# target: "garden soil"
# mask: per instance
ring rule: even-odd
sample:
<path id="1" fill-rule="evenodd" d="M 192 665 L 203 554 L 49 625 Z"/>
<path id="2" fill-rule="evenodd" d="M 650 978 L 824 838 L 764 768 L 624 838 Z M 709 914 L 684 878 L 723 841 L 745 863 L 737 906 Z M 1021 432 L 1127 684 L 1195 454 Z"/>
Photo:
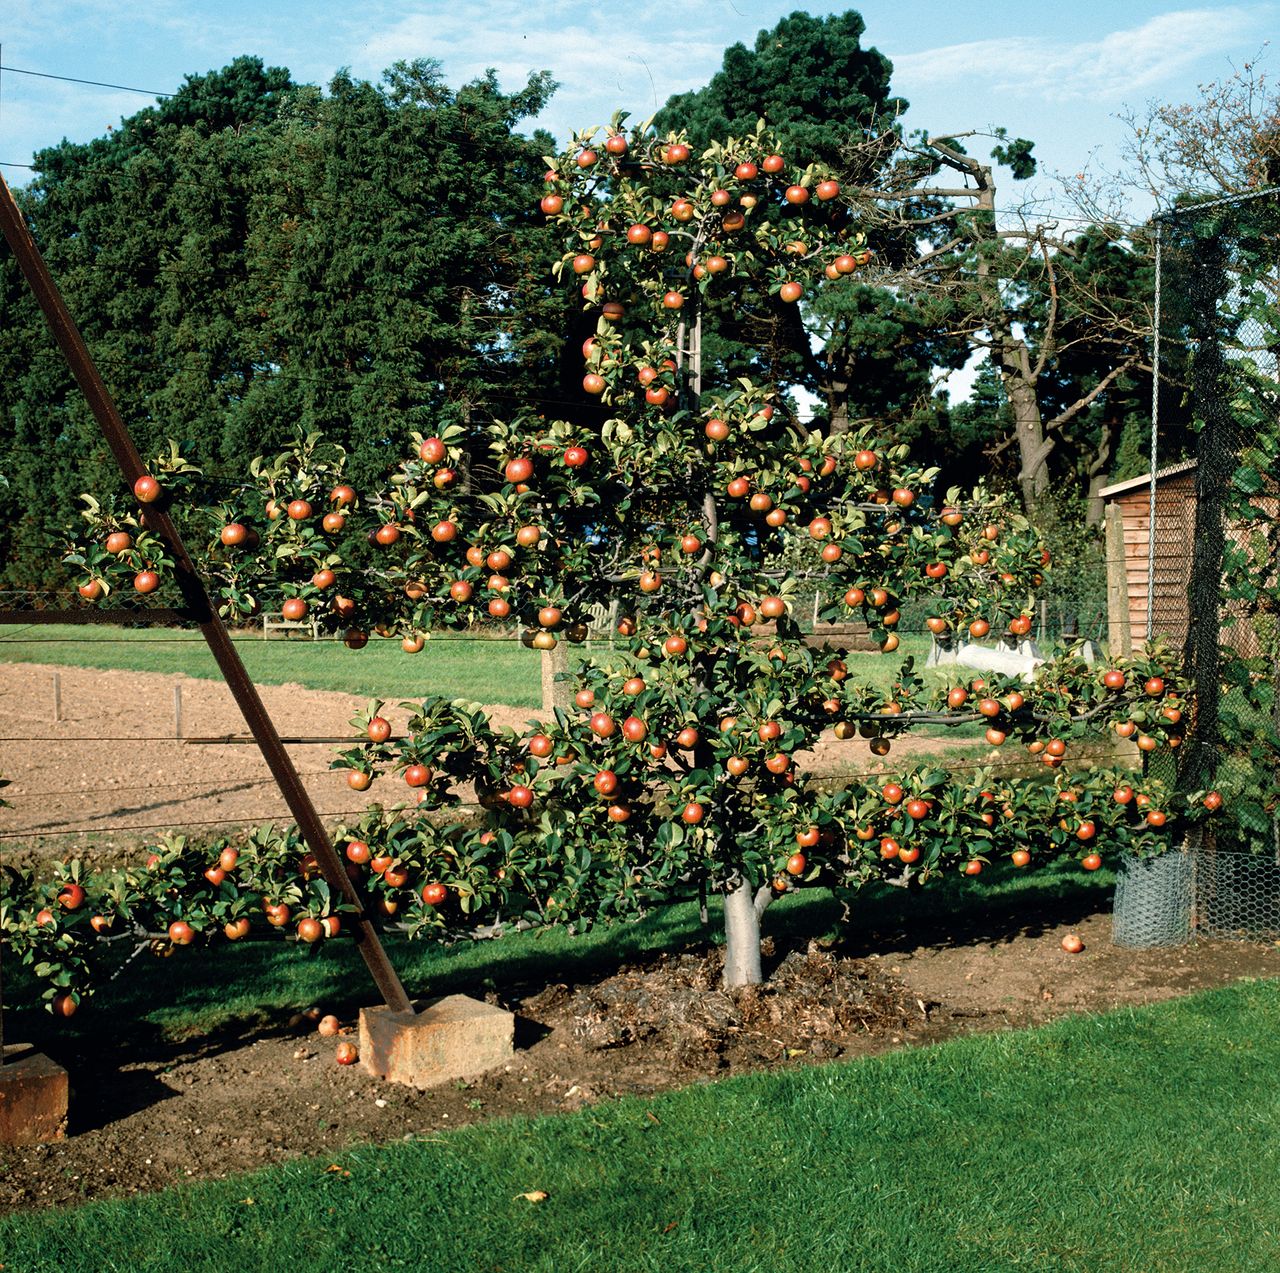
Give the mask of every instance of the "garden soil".
<path id="1" fill-rule="evenodd" d="M 1069 1014 L 1151 1002 L 1248 977 L 1280 975 L 1280 948 L 1236 943 L 1202 943 L 1171 950 L 1133 951 L 1112 946 L 1108 913 L 1081 913 L 1079 899 L 1042 905 L 1033 916 L 981 915 L 882 930 L 855 926 L 842 944 L 776 948 L 765 942 L 767 985 L 730 993 L 719 987 L 719 951 L 708 943 L 627 965 L 601 980 L 497 983 L 486 997 L 517 1014 L 517 1050 L 511 1062 L 472 1080 L 421 1092 L 381 1082 L 335 1062 L 335 1039 L 319 1037 L 313 1018 L 299 1012 L 243 1030 L 148 1044 L 103 1035 L 56 1050 L 75 1087 L 68 1137 L 55 1145 L 0 1149 L 0 1210 L 38 1208 L 143 1192 L 307 1156 L 323 1171 L 345 1146 L 445 1136 L 459 1126 L 494 1117 L 556 1113 L 627 1095 L 642 1097 L 739 1073 L 910 1049 L 965 1033 L 1029 1026 Z M 283 809 L 255 773 L 251 748 L 191 746 L 161 736 L 172 722 L 172 677 L 61 669 L 65 720 L 55 723 L 46 709 L 50 668 L 0 666 L 0 703 L 7 736 L 36 735 L 50 742 L 4 743 L 3 771 L 13 779 L 14 810 L 0 811 L 0 828 L 62 837 L 45 843 L 74 844 L 69 827 L 96 826 L 96 854 L 122 854 L 146 822 L 164 826 L 280 817 Z M 357 702 L 339 695 L 282 687 L 263 691 L 283 733 L 340 734 Z M 226 688 L 211 682 L 183 680 L 184 714 L 193 730 L 215 735 L 239 729 Z M 332 815 L 356 807 L 344 785 L 322 771 L 330 748 L 296 749 L 319 808 Z M 1084 937 L 1084 952 L 1069 956 L 1059 943 L 1068 930 Z M 498 720 L 517 724 L 532 713 L 499 708 Z M 108 746 L 94 740 L 108 733 L 126 740 Z"/>

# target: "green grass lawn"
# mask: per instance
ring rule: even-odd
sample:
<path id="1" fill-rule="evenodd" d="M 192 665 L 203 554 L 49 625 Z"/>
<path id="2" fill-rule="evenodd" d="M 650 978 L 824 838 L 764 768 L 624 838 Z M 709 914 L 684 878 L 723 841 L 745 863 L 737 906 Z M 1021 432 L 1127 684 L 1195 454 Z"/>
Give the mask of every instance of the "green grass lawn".
<path id="1" fill-rule="evenodd" d="M 450 636 L 432 639 L 418 655 L 405 654 L 398 641 L 373 638 L 365 649 L 354 652 L 338 641 L 313 641 L 294 638 L 265 640 L 260 635 L 236 635 L 236 646 L 252 680 L 261 685 L 296 683 L 308 688 L 396 700 L 436 693 L 450 697 L 528 707 L 541 706 L 541 653 L 524 648 L 517 640 L 465 640 Z M 186 675 L 218 680 L 222 676 L 198 631 L 183 632 L 171 629 L 47 626 L 28 628 L 0 629 L 0 660 Z"/>
<path id="2" fill-rule="evenodd" d="M 1275 982 L 1253 982 L 1150 1008 L 1067 1020 L 1033 1031 L 969 1037 L 926 1049 L 700 1085 L 651 1099 L 628 1099 L 565 1116 L 492 1122 L 423 1141 L 351 1150 L 337 1159 L 350 1175 L 326 1170 L 332 1159 L 303 1160 L 234 1179 L 192 1185 L 145 1198 L 0 1219 L 0 1259 L 8 1271 L 275 1270 L 287 1266 L 454 1271 L 655 1271 L 1016 1273 L 1233 1273 L 1280 1269 L 1280 1100 L 1273 1078 L 1280 1061 L 1280 999 Z M 533 1205 L 520 1194 L 546 1189 L 548 1200 Z"/>
<path id="3" fill-rule="evenodd" d="M 309 688 L 396 700 L 433 694 L 518 707 L 541 707 L 541 654 L 523 647 L 517 640 L 465 639 L 442 633 L 416 655 L 405 654 L 397 640 L 372 639 L 365 649 L 354 652 L 335 640 L 263 639 L 259 633 L 237 637 L 235 642 L 252 680 L 265 685 L 296 683 Z M 146 628 L 39 626 L 0 628 L 0 661 L 133 670 L 217 679 L 221 676 L 199 632 Z M 851 656 L 851 674 L 886 689 L 895 678 L 902 658 L 871 653 Z M 903 638 L 902 657 L 911 652 L 921 664 L 929 651 L 927 638 L 917 635 Z M 593 653 L 607 653 L 608 645 L 581 647 Z"/>

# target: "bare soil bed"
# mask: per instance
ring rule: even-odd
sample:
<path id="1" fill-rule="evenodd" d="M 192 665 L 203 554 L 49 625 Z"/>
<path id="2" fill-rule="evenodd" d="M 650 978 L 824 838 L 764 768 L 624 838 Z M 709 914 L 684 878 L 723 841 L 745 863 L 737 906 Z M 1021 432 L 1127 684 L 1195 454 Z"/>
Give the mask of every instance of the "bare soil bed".
<path id="1" fill-rule="evenodd" d="M 14 807 L 0 810 L 0 847 L 23 856 L 71 856 L 88 843 L 99 860 L 138 844 L 168 828 L 219 830 L 223 827 L 290 818 L 256 745 L 199 743 L 193 739 L 246 733 L 244 724 L 230 692 L 223 682 L 132 671 L 85 669 L 14 663 L 0 665 L 0 774 L 11 781 L 2 794 Z M 353 738 L 349 720 L 368 701 L 361 697 L 288 685 L 258 687 L 281 737 Z M 319 812 L 332 821 L 358 813 L 367 801 L 397 802 L 405 791 L 395 778 L 380 778 L 366 795 L 350 791 L 341 772 L 327 769 L 340 747 L 335 743 L 291 744 L 288 749 Z M 955 742 L 945 739 L 901 739 L 886 763 L 870 755 L 866 740 L 838 740 L 828 733 L 803 761 L 818 774 L 878 769 Z M 540 714 L 530 708 L 488 707 L 494 725 L 518 728 Z M 174 684 L 181 684 L 183 738 L 174 737 Z M 56 671 L 61 679 L 62 720 L 53 720 L 52 678 Z M 399 734 L 408 715 L 389 704 L 384 712 Z"/>
<path id="2" fill-rule="evenodd" d="M 192 739 L 246 734 L 246 727 L 228 688 L 220 681 L 119 670 L 86 669 L 0 663 L 0 717 L 4 739 L 0 771 L 12 783 L 2 794 L 15 807 L 0 810 L 0 834 L 30 833 L 30 838 L 0 840 L 38 850 L 42 844 L 62 857 L 91 842 L 100 856 L 135 845 L 167 828 L 204 828 L 212 834 L 224 827 L 289 820 L 287 809 L 256 746 L 251 743 L 205 744 Z M 366 698 L 288 685 L 258 687 L 281 737 L 354 738 L 349 718 L 367 702 Z M 340 744 L 291 744 L 288 750 L 318 810 L 330 821 L 359 812 L 369 798 L 393 801 L 401 793 L 378 791 L 383 779 L 367 794 L 350 791 L 341 772 L 328 769 Z M 497 706 L 491 710 L 497 725 L 519 725 L 531 711 Z M 62 720 L 53 720 L 52 677 L 56 671 L 61 679 Z M 181 684 L 183 738 L 175 738 L 174 685 Z M 399 733 L 408 714 L 389 707 L 386 712 Z"/>
<path id="3" fill-rule="evenodd" d="M 1151 1002 L 1242 978 L 1280 974 L 1280 950 L 1232 943 L 1202 943 L 1182 949 L 1134 952 L 1110 944 L 1108 914 L 1081 916 L 1065 908 L 1003 931 L 979 924 L 970 931 L 865 932 L 845 949 L 768 950 L 769 985 L 731 994 L 718 986 L 719 956 L 714 948 L 694 948 L 623 968 L 605 979 L 575 985 L 554 980 L 499 986 L 486 997 L 519 1013 L 514 1061 L 476 1079 L 422 1092 L 386 1084 L 334 1062 L 335 1041 L 321 1038 L 301 1013 L 267 1027 L 150 1046 L 113 1042 L 109 1028 L 90 1045 L 69 1045 L 54 1057 L 68 1067 L 75 1087 L 70 1133 L 64 1143 L 0 1151 L 0 1211 L 62 1205 L 103 1196 L 128 1196 L 196 1178 L 221 1176 L 300 1156 L 324 1158 L 351 1144 L 437 1137 L 478 1119 L 565 1111 L 627 1094 L 643 1096 L 728 1075 L 910 1048 L 963 1033 L 1033 1025 L 1066 1014 Z M 1058 943 L 1068 928 L 1083 934 L 1085 952 L 1067 956 Z"/>

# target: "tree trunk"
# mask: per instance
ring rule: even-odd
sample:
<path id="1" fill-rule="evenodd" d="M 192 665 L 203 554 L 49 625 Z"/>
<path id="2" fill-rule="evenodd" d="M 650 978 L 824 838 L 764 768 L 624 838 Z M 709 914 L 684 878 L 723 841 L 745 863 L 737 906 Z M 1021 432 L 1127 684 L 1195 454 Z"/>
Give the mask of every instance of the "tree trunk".
<path id="1" fill-rule="evenodd" d="M 761 984 L 763 980 L 760 947 L 760 917 L 765 906 L 759 904 L 749 885 L 744 880 L 731 890 L 724 893 L 725 957 L 724 982 L 727 987 Z"/>
<path id="2" fill-rule="evenodd" d="M 1110 417 L 1102 423 L 1098 445 L 1088 468 L 1089 482 L 1087 500 L 1086 525 L 1095 528 L 1101 527 L 1105 517 L 1105 501 L 1099 493 L 1110 481 L 1107 472 L 1113 449 L 1115 437 L 1120 427 L 1120 420 Z"/>
<path id="3" fill-rule="evenodd" d="M 998 372 L 1013 414 L 1020 463 L 1019 480 L 1025 513 L 1032 516 L 1037 506 L 1043 503 L 1049 492 L 1048 457 L 1054 446 L 1054 439 L 1046 437 L 1037 391 L 1039 367 L 1033 368 L 1027 343 L 1016 335 L 1000 289 L 1000 281 L 987 256 L 981 255 L 976 269 L 978 293 L 991 337 L 991 361 Z M 944 145 L 933 144 L 951 166 L 965 172 L 975 182 L 975 205 L 983 215 L 977 224 L 986 226 L 985 242 L 996 242 L 996 191 L 991 168 Z"/>
<path id="4" fill-rule="evenodd" d="M 1111 481 L 1107 474 L 1095 473 L 1090 476 L 1087 495 L 1086 514 L 1086 525 L 1094 529 L 1099 529 L 1104 524 L 1106 512 L 1106 502 L 1099 492 Z"/>
<path id="5" fill-rule="evenodd" d="M 848 432 L 849 426 L 848 405 L 852 380 L 848 370 L 849 361 L 839 356 L 839 370 L 832 365 L 837 362 L 838 352 L 829 347 L 826 353 L 826 363 L 830 370 L 822 387 L 827 400 L 830 436 L 834 437 Z"/>
<path id="6" fill-rule="evenodd" d="M 1020 460 L 1019 482 L 1025 511 L 1030 515 L 1049 493 L 1048 457 L 1054 446 L 1054 440 L 1045 436 L 1042 417 L 1034 383 L 1028 380 L 1017 365 L 1017 353 L 1004 356 L 1001 372 L 1006 394 L 1013 413 Z"/>
<path id="7" fill-rule="evenodd" d="M 543 712 L 550 718 L 557 707 L 567 711 L 572 708 L 572 683 L 567 679 L 560 679 L 569 669 L 567 649 L 564 640 L 560 640 L 554 648 L 541 652 L 541 680 Z"/>

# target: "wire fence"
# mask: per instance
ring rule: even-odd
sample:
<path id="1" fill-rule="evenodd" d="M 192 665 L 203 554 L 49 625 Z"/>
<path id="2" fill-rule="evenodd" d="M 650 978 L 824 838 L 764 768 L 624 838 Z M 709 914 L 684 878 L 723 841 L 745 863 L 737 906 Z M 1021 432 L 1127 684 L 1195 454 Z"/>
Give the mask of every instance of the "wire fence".
<path id="1" fill-rule="evenodd" d="M 1280 937 L 1280 599 L 1280 289 L 1280 190 L 1190 207 L 1165 217 L 1158 239 L 1156 346 L 1158 374 L 1180 388 L 1190 402 L 1197 441 L 1195 460 L 1158 468 L 1159 398 L 1153 398 L 1152 467 L 1145 494 L 1146 514 L 1125 519 L 1131 546 L 1147 550 L 1145 590 L 1140 589 L 1147 635 L 1181 648 L 1196 704 L 1193 724 L 1182 752 L 1157 760 L 1192 800 L 1211 788 L 1223 798 L 1222 815 L 1196 829 L 1182 854 L 1170 854 L 1166 863 L 1132 864 L 1117 896 L 1116 937 L 1127 944 L 1165 944 L 1194 935 L 1273 940 Z"/>

